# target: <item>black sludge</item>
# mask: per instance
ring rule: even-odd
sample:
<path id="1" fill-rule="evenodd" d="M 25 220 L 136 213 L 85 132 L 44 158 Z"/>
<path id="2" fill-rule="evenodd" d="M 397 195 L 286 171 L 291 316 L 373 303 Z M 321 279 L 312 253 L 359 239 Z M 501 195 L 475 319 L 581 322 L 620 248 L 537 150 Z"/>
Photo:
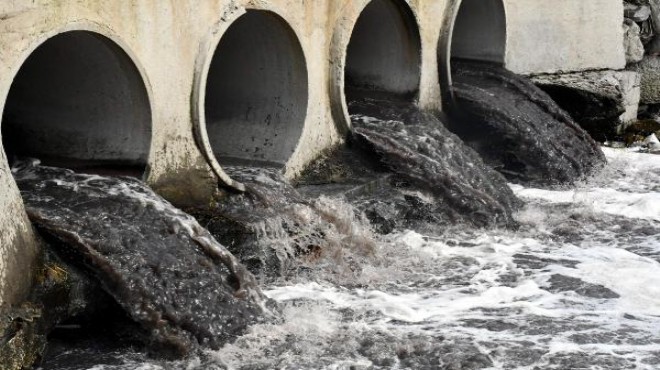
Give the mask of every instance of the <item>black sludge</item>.
<path id="1" fill-rule="evenodd" d="M 174 207 L 154 193 L 143 182 L 130 178 L 117 178 L 77 174 L 69 170 L 47 167 L 26 165 L 13 171 L 22 195 L 29 217 L 42 232 L 58 244 L 59 252 L 90 272 L 131 318 L 150 333 L 149 344 L 151 348 L 169 356 L 181 356 L 189 353 L 200 345 L 216 348 L 243 332 L 247 325 L 256 321 L 262 313 L 263 297 L 252 276 L 236 259 L 190 216 Z"/>
<path id="2" fill-rule="evenodd" d="M 351 142 L 369 155 L 376 158 L 393 176 L 391 180 L 392 188 L 402 194 L 408 208 L 407 215 L 426 209 L 426 213 L 438 219 L 431 222 L 436 224 L 463 222 L 484 226 L 514 224 L 512 214 L 520 203 L 501 175 L 484 164 L 478 154 L 464 144 L 453 134 L 432 114 L 422 112 L 412 103 L 402 101 L 366 99 L 353 101 L 350 106 L 353 129 Z M 379 201 L 381 210 L 384 199 L 397 199 L 385 194 Z M 367 209 L 367 214 L 375 212 Z"/>
<path id="3" fill-rule="evenodd" d="M 518 76 L 496 65 L 476 62 L 454 61 L 453 88 L 456 100 L 450 129 L 483 156 L 484 161 L 499 171 L 512 181 L 535 185 L 550 185 L 573 182 L 581 179 L 604 164 L 605 159 L 596 142 L 565 112 L 545 93 L 524 77 Z"/>

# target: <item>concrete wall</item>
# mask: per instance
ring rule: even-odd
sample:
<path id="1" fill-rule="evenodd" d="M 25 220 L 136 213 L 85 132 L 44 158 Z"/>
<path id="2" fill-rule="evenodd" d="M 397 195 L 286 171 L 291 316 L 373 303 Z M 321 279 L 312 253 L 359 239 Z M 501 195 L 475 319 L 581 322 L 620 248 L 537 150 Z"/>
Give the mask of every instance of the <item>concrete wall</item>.
<path id="1" fill-rule="evenodd" d="M 554 0 L 550 1 L 534 0 L 504 0 L 507 22 L 506 67 L 512 71 L 522 74 L 532 74 L 574 71 L 596 69 L 623 69 L 625 65 L 622 25 L 623 21 L 623 2 L 616 0 Z"/>
<path id="2" fill-rule="evenodd" d="M 77 159 L 95 159 L 100 145 L 94 143 L 94 135 L 114 135 L 108 146 L 112 159 L 143 161 L 146 181 L 162 195 L 180 205 L 206 204 L 219 185 L 242 188 L 225 174 L 215 155 L 232 157 L 251 149 L 265 149 L 266 155 L 246 157 L 283 164 L 287 175 L 294 176 L 322 151 L 342 141 L 343 132 L 350 127 L 344 88 L 348 46 L 358 19 L 371 0 L 33 0 L 0 0 L 0 106 L 4 110 L 13 82 L 27 59 L 46 41 L 67 31 L 86 31 L 101 36 L 113 45 L 112 64 L 101 61 L 93 66 L 113 77 L 90 83 L 84 68 L 61 69 L 88 82 L 88 88 L 105 86 L 104 91 L 75 95 L 73 87 L 50 91 L 52 100 L 66 95 L 83 104 L 103 104 L 117 98 L 116 112 L 107 111 L 61 114 L 59 125 L 43 119 L 45 113 L 56 114 L 50 108 L 31 109 L 20 96 L 45 97 L 29 87 L 56 80 L 58 76 L 30 77 L 17 83 L 20 99 L 8 105 L 12 123 L 0 122 L 14 152 L 41 153 L 15 138 L 20 129 L 30 128 L 47 140 L 81 135 L 89 145 L 73 142 Z M 619 42 L 621 4 L 615 0 L 506 0 L 506 64 L 515 71 L 528 73 L 597 68 L 619 68 L 624 56 Z M 376 16 L 391 15 L 392 9 L 404 9 L 414 30 L 391 18 L 397 32 L 379 32 L 377 19 L 365 19 L 362 36 L 378 39 L 371 45 L 382 52 L 393 50 L 403 57 L 395 63 L 377 63 L 378 53 L 363 53 L 369 42 L 354 51 L 358 70 L 365 72 L 369 64 L 379 65 L 372 80 L 413 91 L 420 106 L 431 111 L 441 109 L 441 86 L 448 90 L 450 34 L 461 3 L 457 0 L 379 0 Z M 0 305 L 19 301 L 30 282 L 36 248 L 34 236 L 25 215 L 17 188 L 11 176 L 4 147 L 0 147 Z M 269 12 L 280 26 L 261 33 L 274 37 L 274 43 L 259 42 L 260 33 L 224 40 L 246 48 L 230 47 L 225 60 L 214 59 L 218 45 L 223 50 L 223 36 L 249 9 Z M 251 68 L 273 68 L 264 76 L 245 79 L 246 85 L 230 80 L 243 57 Z M 262 119 L 265 124 L 270 114 L 276 114 L 277 129 L 270 130 L 251 124 Z M 263 143 L 251 146 L 252 136 L 261 141 L 277 134 L 287 136 L 269 147 Z M 256 119 L 236 124 L 240 112 L 254 110 Z M 22 112 L 34 115 L 29 125 L 21 126 Z M 208 127 L 229 117 L 232 124 Z M 47 154 L 58 151 L 65 144 L 57 142 Z M 409 71 L 403 80 L 397 80 L 399 70 Z M 240 96 L 249 96 L 254 89 L 254 100 L 239 100 Z M 131 96 L 132 105 L 125 105 L 125 96 Z M 87 124 L 72 122 L 87 117 Z M 288 50 L 299 56 L 280 55 Z M 230 103 L 236 110 L 218 105 Z M 56 64 L 59 58 L 44 58 Z M 69 134 L 57 131 L 67 127 Z M 214 148 L 231 145 L 234 149 Z"/>

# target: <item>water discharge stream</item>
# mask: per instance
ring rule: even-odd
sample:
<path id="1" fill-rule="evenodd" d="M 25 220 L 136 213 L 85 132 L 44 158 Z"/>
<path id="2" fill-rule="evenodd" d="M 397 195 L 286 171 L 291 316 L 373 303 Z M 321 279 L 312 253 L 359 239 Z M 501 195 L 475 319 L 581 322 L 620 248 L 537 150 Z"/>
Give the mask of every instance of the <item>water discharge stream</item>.
<path id="1" fill-rule="evenodd" d="M 581 180 L 603 164 L 604 160 L 596 142 L 565 112 L 544 92 L 527 79 L 494 64 L 488 63 L 453 60 L 454 72 L 453 76 L 456 105 L 452 112 L 455 117 L 450 122 L 450 129 L 481 155 L 485 162 L 505 175 L 510 181 L 543 186 L 568 183 Z"/>
<path id="2" fill-rule="evenodd" d="M 52 369 L 274 369 L 380 369 L 397 368 L 420 369 L 561 369 L 572 368 L 599 369 L 653 369 L 660 365 L 660 246 L 660 221 L 653 205 L 659 203 L 660 163 L 657 156 L 607 149 L 609 164 L 601 174 L 571 190 L 555 190 L 557 197 L 549 196 L 550 191 L 512 186 L 527 204 L 515 217 L 522 227 L 515 232 L 502 229 L 485 230 L 466 225 L 437 229 L 435 233 L 400 232 L 378 238 L 374 256 L 360 261 L 364 264 L 358 274 L 339 276 L 328 267 L 317 269 L 313 275 L 269 283 L 263 292 L 283 306 L 283 322 L 257 324 L 233 343 L 185 362 L 158 362 L 129 351 L 114 354 L 112 365 L 78 366 L 65 359 L 82 355 L 74 350 L 60 355 L 60 366 L 45 367 Z M 612 204 L 624 205 L 613 212 Z"/>
<path id="3" fill-rule="evenodd" d="M 11 170 L 21 191 L 28 215 L 37 228 L 49 237 L 62 255 L 73 256 L 73 263 L 88 270 L 135 322 L 148 332 L 150 345 L 170 354 L 187 355 L 199 345 L 217 348 L 230 339 L 242 333 L 246 326 L 257 321 L 262 314 L 262 306 L 265 301 L 255 279 L 234 256 L 215 240 L 195 219 L 174 207 L 156 194 L 139 180 L 127 177 L 111 177 L 78 174 L 70 170 L 41 166 L 34 162 L 25 162 Z"/>

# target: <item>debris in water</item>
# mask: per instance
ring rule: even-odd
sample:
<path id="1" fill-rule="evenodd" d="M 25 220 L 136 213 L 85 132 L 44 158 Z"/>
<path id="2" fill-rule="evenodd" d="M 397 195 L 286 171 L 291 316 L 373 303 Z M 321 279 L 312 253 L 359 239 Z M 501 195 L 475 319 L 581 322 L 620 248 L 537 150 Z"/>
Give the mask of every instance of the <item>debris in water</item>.
<path id="1" fill-rule="evenodd" d="M 453 87 L 456 99 L 449 128 L 483 156 L 484 161 L 502 173 L 512 182 L 536 185 L 552 185 L 575 182 L 582 179 L 604 164 L 605 159 L 597 143 L 565 112 L 545 93 L 528 80 L 493 64 L 480 62 L 454 61 Z"/>
<path id="2" fill-rule="evenodd" d="M 215 348 L 243 333 L 248 325 L 257 321 L 263 314 L 266 301 L 253 277 L 230 252 L 221 245 L 189 215 L 177 209 L 157 195 L 138 179 L 124 177 L 108 177 L 78 174 L 69 170 L 43 166 L 33 163 L 20 163 L 12 172 L 20 189 L 28 215 L 37 228 L 53 239 L 59 241 L 61 255 L 73 256 L 78 266 L 84 266 L 100 283 L 104 290 L 112 296 L 131 318 L 150 333 L 149 346 L 167 356 L 185 356 L 200 345 Z"/>

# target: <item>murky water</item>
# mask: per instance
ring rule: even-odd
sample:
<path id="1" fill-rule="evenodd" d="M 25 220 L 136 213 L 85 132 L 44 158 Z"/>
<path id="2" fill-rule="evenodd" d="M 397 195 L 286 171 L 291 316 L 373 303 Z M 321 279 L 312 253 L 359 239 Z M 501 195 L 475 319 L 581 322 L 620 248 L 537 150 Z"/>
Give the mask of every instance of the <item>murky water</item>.
<path id="1" fill-rule="evenodd" d="M 81 348 L 63 353 L 44 369 L 375 369 L 656 369 L 660 367 L 660 156 L 605 149 L 610 164 L 599 175 L 576 187 L 551 191 L 513 186 L 514 190 L 527 204 L 515 217 L 522 224 L 518 231 L 476 229 L 467 225 L 444 228 L 423 235 L 414 231 L 403 231 L 378 239 L 373 254 L 361 257 L 362 269 L 339 272 L 333 266 L 319 265 L 315 273 L 270 283 L 263 291 L 283 306 L 283 321 L 253 325 L 246 334 L 220 349 L 182 362 L 158 362 L 124 349 L 92 357 L 99 360 L 82 363 L 75 358 L 89 359 L 94 350 Z"/>

